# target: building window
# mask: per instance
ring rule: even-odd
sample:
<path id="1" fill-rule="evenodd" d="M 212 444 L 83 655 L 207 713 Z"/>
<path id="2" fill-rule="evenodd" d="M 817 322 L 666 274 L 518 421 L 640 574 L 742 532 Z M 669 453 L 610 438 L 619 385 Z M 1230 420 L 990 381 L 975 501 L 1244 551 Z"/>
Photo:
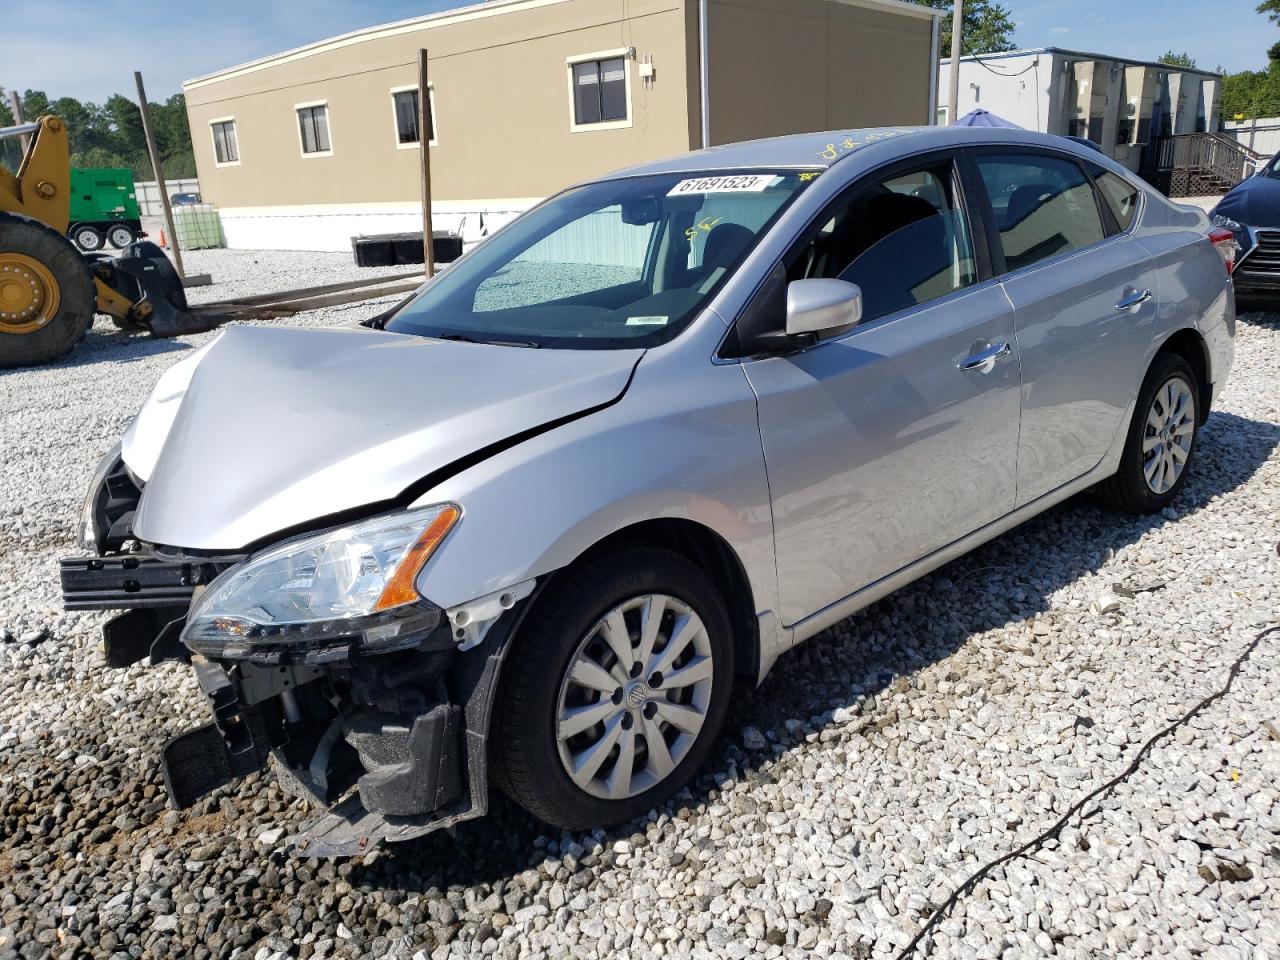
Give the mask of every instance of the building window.
<path id="1" fill-rule="evenodd" d="M 213 121 L 210 124 L 214 147 L 216 165 L 232 165 L 240 163 L 234 118 Z"/>
<path id="2" fill-rule="evenodd" d="M 604 54 L 595 54 L 573 58 L 568 62 L 571 97 L 571 130 L 618 128 L 631 125 L 629 75 L 626 51 L 611 51 Z"/>
<path id="3" fill-rule="evenodd" d="M 402 87 L 391 90 L 397 147 L 417 147 L 419 143 L 419 95 L 416 87 Z M 435 94 L 433 86 L 429 86 L 428 135 L 428 143 L 433 146 L 437 144 L 437 127 L 435 113 Z"/>
<path id="4" fill-rule="evenodd" d="M 295 108 L 298 116 L 301 147 L 303 155 L 328 155 L 332 153 L 327 107 L 326 103 L 299 105 Z"/>

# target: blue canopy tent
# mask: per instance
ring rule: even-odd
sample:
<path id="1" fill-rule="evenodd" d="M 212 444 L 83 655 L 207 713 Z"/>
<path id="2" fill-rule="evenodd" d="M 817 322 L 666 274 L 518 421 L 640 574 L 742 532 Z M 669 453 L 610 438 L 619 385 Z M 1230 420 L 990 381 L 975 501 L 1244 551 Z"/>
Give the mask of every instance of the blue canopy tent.
<path id="1" fill-rule="evenodd" d="M 953 125 L 971 127 L 988 127 L 1022 129 L 1020 126 L 1004 119 L 995 114 L 983 109 L 976 109 L 957 119 Z"/>

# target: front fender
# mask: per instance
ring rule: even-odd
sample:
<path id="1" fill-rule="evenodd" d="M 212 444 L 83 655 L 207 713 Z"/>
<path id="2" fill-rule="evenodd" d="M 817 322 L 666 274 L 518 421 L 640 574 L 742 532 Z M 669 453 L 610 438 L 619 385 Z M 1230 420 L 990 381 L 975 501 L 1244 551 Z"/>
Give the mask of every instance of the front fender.
<path id="1" fill-rule="evenodd" d="M 463 515 L 444 546 L 424 569 L 417 583 L 420 594 L 445 609 L 564 567 L 612 533 L 644 520 L 675 518 L 696 522 L 719 534 L 737 554 L 750 583 L 758 612 L 776 609 L 777 591 L 770 504 L 754 396 L 739 365 L 714 365 L 704 359 L 697 372 L 679 369 L 688 362 L 672 352 L 651 362 L 649 354 L 638 366 L 632 386 L 618 403 L 515 446 L 442 482 L 419 498 L 419 504 L 449 501 L 462 505 Z"/>

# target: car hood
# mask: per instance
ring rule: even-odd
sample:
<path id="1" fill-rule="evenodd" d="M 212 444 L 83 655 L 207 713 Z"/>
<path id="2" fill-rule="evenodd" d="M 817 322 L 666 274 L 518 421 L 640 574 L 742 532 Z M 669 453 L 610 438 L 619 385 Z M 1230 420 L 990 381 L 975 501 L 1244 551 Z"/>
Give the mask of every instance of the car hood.
<path id="1" fill-rule="evenodd" d="M 1280 227 L 1280 179 L 1264 176 L 1253 176 L 1243 181 L 1225 195 L 1212 212 L 1226 216 L 1242 224 L 1257 227 Z"/>
<path id="2" fill-rule="evenodd" d="M 132 529 L 143 541 L 188 549 L 237 550 L 272 535 L 347 510 L 397 498 L 418 481 L 468 455 L 522 433 L 620 398 L 643 350 L 553 350 L 452 342 L 360 329 L 312 329 L 235 326 L 164 375 L 124 437 L 123 461 L 145 485 Z"/>

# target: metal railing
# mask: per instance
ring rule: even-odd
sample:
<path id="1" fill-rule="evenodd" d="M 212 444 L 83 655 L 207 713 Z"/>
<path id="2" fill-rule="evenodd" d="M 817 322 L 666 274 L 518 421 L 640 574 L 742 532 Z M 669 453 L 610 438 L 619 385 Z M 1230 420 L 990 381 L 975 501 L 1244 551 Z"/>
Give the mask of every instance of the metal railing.
<path id="1" fill-rule="evenodd" d="M 1227 186 L 1233 186 L 1256 172 L 1266 158 L 1222 133 L 1201 132 L 1176 135 L 1154 139 L 1151 144 L 1154 169 L 1159 172 L 1182 171 L 1219 180 Z"/>

